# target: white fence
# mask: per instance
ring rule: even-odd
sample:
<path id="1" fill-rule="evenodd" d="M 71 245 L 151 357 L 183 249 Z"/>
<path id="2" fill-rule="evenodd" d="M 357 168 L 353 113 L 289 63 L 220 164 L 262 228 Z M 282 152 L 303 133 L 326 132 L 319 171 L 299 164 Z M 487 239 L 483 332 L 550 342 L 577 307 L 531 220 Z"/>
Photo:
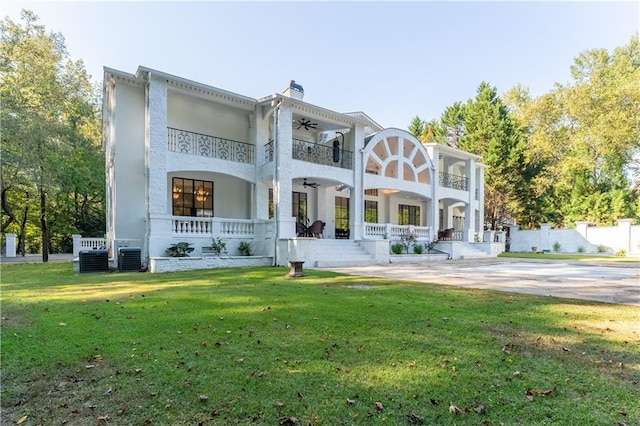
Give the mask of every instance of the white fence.
<path id="1" fill-rule="evenodd" d="M 599 227 L 590 227 L 587 222 L 576 222 L 576 229 L 552 229 L 550 224 L 541 224 L 539 230 L 519 230 L 517 225 L 510 225 L 510 252 L 518 252 L 541 251 L 545 250 L 554 251 L 554 244 L 560 253 L 596 253 L 600 252 L 613 253 L 623 250 L 628 254 L 636 255 L 640 254 L 640 225 L 631 225 L 632 219 L 619 219 L 617 226 Z"/>

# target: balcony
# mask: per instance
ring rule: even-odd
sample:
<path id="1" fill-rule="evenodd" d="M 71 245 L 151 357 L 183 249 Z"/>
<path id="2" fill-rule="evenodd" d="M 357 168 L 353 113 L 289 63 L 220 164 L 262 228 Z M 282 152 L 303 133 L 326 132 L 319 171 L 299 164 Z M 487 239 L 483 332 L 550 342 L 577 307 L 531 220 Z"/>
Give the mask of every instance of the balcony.
<path id="1" fill-rule="evenodd" d="M 353 167 L 353 152 L 346 150 L 297 139 L 293 139 L 292 154 L 292 158 L 297 160 L 309 162 L 315 164 L 337 167 L 351 170 Z M 272 139 L 265 146 L 265 164 L 274 160 L 274 144 Z"/>
<path id="2" fill-rule="evenodd" d="M 255 149 L 254 145 L 246 143 L 198 133 L 172 128 L 168 128 L 168 144 L 167 149 L 172 152 L 182 153 L 230 161 L 247 164 L 254 164 L 255 160 Z"/>
<path id="3" fill-rule="evenodd" d="M 468 179 L 467 177 L 451 174 L 440 172 L 439 175 L 439 186 L 464 191 L 469 191 L 469 186 Z"/>

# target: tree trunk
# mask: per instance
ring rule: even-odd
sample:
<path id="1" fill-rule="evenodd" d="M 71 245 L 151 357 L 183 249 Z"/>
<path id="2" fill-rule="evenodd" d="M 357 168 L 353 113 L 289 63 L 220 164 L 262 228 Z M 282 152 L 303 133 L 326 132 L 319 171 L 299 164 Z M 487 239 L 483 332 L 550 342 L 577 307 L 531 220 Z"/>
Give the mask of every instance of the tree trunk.
<path id="1" fill-rule="evenodd" d="M 49 250 L 48 245 L 49 239 L 47 223 L 46 218 L 46 193 L 42 185 L 40 187 L 40 220 L 42 240 L 42 259 L 43 263 L 48 262 L 49 254 Z"/>
<path id="2" fill-rule="evenodd" d="M 9 189 L 9 187 L 5 188 L 3 187 L 0 195 L 1 205 L 4 212 L 4 217 L 7 218 L 5 222 L 3 217 L 3 220 L 1 227 L 0 232 L 4 233 L 7 228 L 10 224 L 16 220 L 12 210 L 8 203 L 7 197 Z"/>
<path id="3" fill-rule="evenodd" d="M 26 199 L 25 206 L 22 219 L 20 225 L 20 232 L 18 240 L 18 249 L 20 254 L 24 257 L 26 253 L 26 227 L 28 218 L 29 204 L 29 194 L 30 193 L 26 192 Z"/>

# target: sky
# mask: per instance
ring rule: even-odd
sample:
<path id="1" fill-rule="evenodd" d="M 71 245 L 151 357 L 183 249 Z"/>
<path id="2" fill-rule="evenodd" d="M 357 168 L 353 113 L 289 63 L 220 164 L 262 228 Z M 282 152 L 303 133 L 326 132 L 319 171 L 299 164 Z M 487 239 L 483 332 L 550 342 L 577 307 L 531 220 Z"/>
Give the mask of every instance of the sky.
<path id="1" fill-rule="evenodd" d="M 363 111 L 382 126 L 406 129 L 414 115 L 427 120 L 439 118 L 446 107 L 473 97 L 479 84 L 485 81 L 502 93 L 519 83 L 528 88 L 533 97 L 550 92 L 556 83 L 566 84 L 571 81 L 570 68 L 575 57 L 583 51 L 600 47 L 610 51 L 629 42 L 640 26 L 640 1 L 610 2 L 479 2 L 444 2 L 422 1 L 400 2 L 337 1 L 321 2 L 151 2 L 44 2 L 5 0 L 0 5 L 0 16 L 19 22 L 21 9 L 33 10 L 46 30 L 63 34 L 71 60 L 82 60 L 93 81 L 102 82 L 103 66 L 134 74 L 140 65 L 250 97 L 259 98 L 280 92 L 293 80 L 304 87 L 306 102 L 339 112 Z"/>

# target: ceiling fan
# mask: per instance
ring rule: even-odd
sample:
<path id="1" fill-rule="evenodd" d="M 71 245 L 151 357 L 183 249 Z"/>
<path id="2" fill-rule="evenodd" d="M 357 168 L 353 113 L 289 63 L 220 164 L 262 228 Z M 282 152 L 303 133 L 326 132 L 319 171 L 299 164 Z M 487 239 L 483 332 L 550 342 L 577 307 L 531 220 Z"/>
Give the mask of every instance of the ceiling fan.
<path id="1" fill-rule="evenodd" d="M 301 119 L 298 119 L 298 127 L 295 129 L 299 129 L 303 127 L 304 127 L 305 130 L 316 129 L 318 124 L 318 123 L 311 122 L 311 120 L 303 118 L 299 118 Z"/>
<path id="2" fill-rule="evenodd" d="M 308 179 L 304 178 L 303 185 L 303 187 L 310 187 L 316 189 L 320 186 L 318 183 L 314 182 L 307 182 L 307 180 Z"/>

